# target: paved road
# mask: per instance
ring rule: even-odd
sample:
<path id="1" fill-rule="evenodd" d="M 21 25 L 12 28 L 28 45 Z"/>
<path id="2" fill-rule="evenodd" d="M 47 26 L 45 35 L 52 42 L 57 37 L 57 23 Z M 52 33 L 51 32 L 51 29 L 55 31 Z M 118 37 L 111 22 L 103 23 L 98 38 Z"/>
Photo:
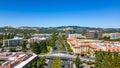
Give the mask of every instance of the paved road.
<path id="1" fill-rule="evenodd" d="M 47 68 L 52 68 L 52 60 L 50 60 L 49 59 Z"/>
<path id="2" fill-rule="evenodd" d="M 61 33 L 59 33 L 59 36 L 61 40 L 63 43 L 64 50 L 67 54 L 68 53 L 67 46 L 66 48 L 65 40 L 63 38 Z"/>
<path id="3" fill-rule="evenodd" d="M 60 53 L 65 54 L 67 54 L 63 57 L 67 57 L 67 55 L 69 55 L 67 51 L 67 50 L 64 39 L 63 39 L 61 34 L 58 35 L 61 37 L 61 41 L 62 41 L 64 45 L 63 44 L 64 48 L 64 51 L 63 52 L 59 51 L 59 47 L 58 40 L 56 40 L 55 45 L 55 47 L 53 49 L 52 54 L 49 54 L 50 57 L 54 56 L 54 54 L 58 54 L 58 55 L 59 57 L 60 55 L 59 56 Z M 60 60 L 63 62 L 62 67 L 63 68 L 74 68 L 73 65 L 73 61 L 65 60 Z M 83 61 L 90 61 L 94 62 L 94 58 L 82 57 L 79 58 Z M 52 68 L 52 60 L 50 60 L 49 59 L 47 68 Z M 75 58 L 74 55 L 73 58 Z"/>
<path id="4" fill-rule="evenodd" d="M 73 62 L 72 61 L 68 61 L 60 60 L 64 63 L 62 63 L 62 68 L 73 68 Z M 53 49 L 52 54 L 61 53 L 60 51 L 59 52 L 59 47 L 58 40 L 56 40 L 55 45 L 55 47 Z M 47 68 L 52 68 L 52 60 L 50 60 L 49 59 Z M 64 47 L 65 51 L 63 52 L 62 53 L 66 54 L 67 53 L 66 50 L 65 45 Z"/>
<path id="5" fill-rule="evenodd" d="M 56 40 L 55 44 L 55 48 L 54 46 L 52 53 L 59 53 L 60 52 L 59 49 L 58 40 Z"/>

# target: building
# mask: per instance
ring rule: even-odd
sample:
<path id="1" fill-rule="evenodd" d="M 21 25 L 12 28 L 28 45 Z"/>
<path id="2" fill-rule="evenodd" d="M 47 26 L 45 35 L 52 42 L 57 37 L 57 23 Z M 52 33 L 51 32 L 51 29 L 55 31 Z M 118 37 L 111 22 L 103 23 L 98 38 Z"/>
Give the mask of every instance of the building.
<path id="1" fill-rule="evenodd" d="M 4 49 L 9 51 L 9 48 L 15 48 L 19 50 L 21 50 L 21 48 L 25 41 L 26 43 L 27 41 L 27 40 L 19 37 L 15 37 L 12 39 L 7 39 L 3 40 L 3 43 Z"/>
<path id="2" fill-rule="evenodd" d="M 94 55 L 95 51 L 101 51 L 99 50 L 104 51 L 116 52 L 120 53 L 120 41 L 110 41 L 96 40 L 90 40 L 82 39 L 68 38 L 67 41 L 70 45 L 71 49 L 72 49 L 74 54 L 78 54 L 82 55 L 80 54 L 84 55 L 82 54 L 89 56 L 96 56 Z"/>
<path id="3" fill-rule="evenodd" d="M 18 37 L 14 37 L 13 39 L 7 39 L 3 40 L 3 46 L 11 46 L 9 47 L 19 46 L 23 45 L 23 42 L 28 40 Z"/>
<path id="4" fill-rule="evenodd" d="M 105 33 L 105 35 L 104 33 L 102 37 L 110 37 L 110 39 L 120 39 L 120 33 Z"/>
<path id="5" fill-rule="evenodd" d="M 0 68 L 30 68 L 31 67 L 33 62 L 36 62 L 37 56 L 37 55 L 31 52 L 27 53 L 21 52 L 2 52 L 4 53 L 0 53 L 0 61 L 1 59 L 0 64 Z"/>
<path id="6" fill-rule="evenodd" d="M 73 34 L 68 34 L 68 38 L 85 38 L 85 37 L 81 35 L 83 34 L 78 34 L 77 33 Z"/>
<path id="7" fill-rule="evenodd" d="M 71 38 L 67 39 L 67 40 L 70 45 L 71 49 L 72 49 L 74 54 L 86 55 L 87 57 L 87 55 L 92 56 L 96 56 L 94 55 L 95 51 L 97 51 L 101 49 L 97 46 L 91 43 L 92 42 L 94 42 L 94 40 L 89 40 L 91 41 L 85 40 L 80 40 L 72 38 Z"/>
<path id="8" fill-rule="evenodd" d="M 94 30 L 88 30 L 86 33 L 86 38 L 94 39 L 98 39 L 102 37 L 102 31 Z"/>
<path id="9" fill-rule="evenodd" d="M 38 42 L 43 41 L 41 40 L 46 40 L 52 37 L 52 34 L 36 34 L 32 35 L 33 36 L 29 39 L 29 43 Z"/>
<path id="10" fill-rule="evenodd" d="M 120 39 L 120 33 L 111 33 L 110 39 Z"/>
<path id="11" fill-rule="evenodd" d="M 105 33 L 101 36 L 104 37 L 111 37 L 111 33 Z"/>

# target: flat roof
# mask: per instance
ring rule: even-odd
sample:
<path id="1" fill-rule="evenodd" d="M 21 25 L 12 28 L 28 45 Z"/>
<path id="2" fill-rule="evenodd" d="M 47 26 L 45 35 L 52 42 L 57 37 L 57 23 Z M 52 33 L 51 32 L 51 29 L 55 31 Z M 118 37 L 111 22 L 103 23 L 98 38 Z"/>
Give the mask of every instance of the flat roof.
<path id="1" fill-rule="evenodd" d="M 26 60 L 22 62 L 15 66 L 13 67 L 16 68 L 22 68 L 23 67 L 31 61 L 36 57 L 37 57 L 37 55 L 33 53 L 33 56 L 32 56 Z"/>

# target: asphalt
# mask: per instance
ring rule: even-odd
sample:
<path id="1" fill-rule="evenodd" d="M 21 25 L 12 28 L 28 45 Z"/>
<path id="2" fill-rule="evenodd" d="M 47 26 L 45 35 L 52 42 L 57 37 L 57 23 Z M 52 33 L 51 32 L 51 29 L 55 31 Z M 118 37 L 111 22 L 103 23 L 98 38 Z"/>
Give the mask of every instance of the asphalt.
<path id="1" fill-rule="evenodd" d="M 61 60 L 62 62 L 62 68 L 73 68 L 73 62 L 71 61 L 67 61 Z M 59 47 L 58 40 L 56 40 L 55 44 L 55 48 L 54 46 L 52 53 L 61 53 L 61 51 L 59 51 Z M 63 39 L 62 41 L 64 45 L 63 44 L 64 50 L 62 53 L 67 53 L 67 49 L 64 41 Z M 49 59 L 47 68 L 52 68 L 52 60 L 50 60 Z"/>

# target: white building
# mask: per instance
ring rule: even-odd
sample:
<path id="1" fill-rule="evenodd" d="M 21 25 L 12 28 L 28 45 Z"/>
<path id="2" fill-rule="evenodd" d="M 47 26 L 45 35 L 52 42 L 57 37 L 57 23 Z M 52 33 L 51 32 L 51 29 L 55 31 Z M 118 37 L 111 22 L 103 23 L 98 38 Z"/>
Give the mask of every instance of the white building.
<path id="1" fill-rule="evenodd" d="M 120 39 L 120 33 L 111 33 L 111 34 L 110 38 L 113 39 Z"/>
<path id="2" fill-rule="evenodd" d="M 38 42 L 44 40 L 46 40 L 52 37 L 52 34 L 36 34 L 32 35 L 33 36 L 29 39 L 29 43 Z"/>
<path id="3" fill-rule="evenodd" d="M 82 34 L 70 34 L 69 33 L 68 38 L 84 38 L 86 37 L 82 36 Z"/>
<path id="4" fill-rule="evenodd" d="M 28 41 L 27 40 L 19 37 L 15 37 L 12 39 L 7 39 L 3 40 L 3 46 L 8 47 L 8 46 L 11 47 L 22 46 L 24 41 Z"/>
<path id="5" fill-rule="evenodd" d="M 109 33 L 105 33 L 101 36 L 104 37 L 110 37 L 112 35 Z"/>

